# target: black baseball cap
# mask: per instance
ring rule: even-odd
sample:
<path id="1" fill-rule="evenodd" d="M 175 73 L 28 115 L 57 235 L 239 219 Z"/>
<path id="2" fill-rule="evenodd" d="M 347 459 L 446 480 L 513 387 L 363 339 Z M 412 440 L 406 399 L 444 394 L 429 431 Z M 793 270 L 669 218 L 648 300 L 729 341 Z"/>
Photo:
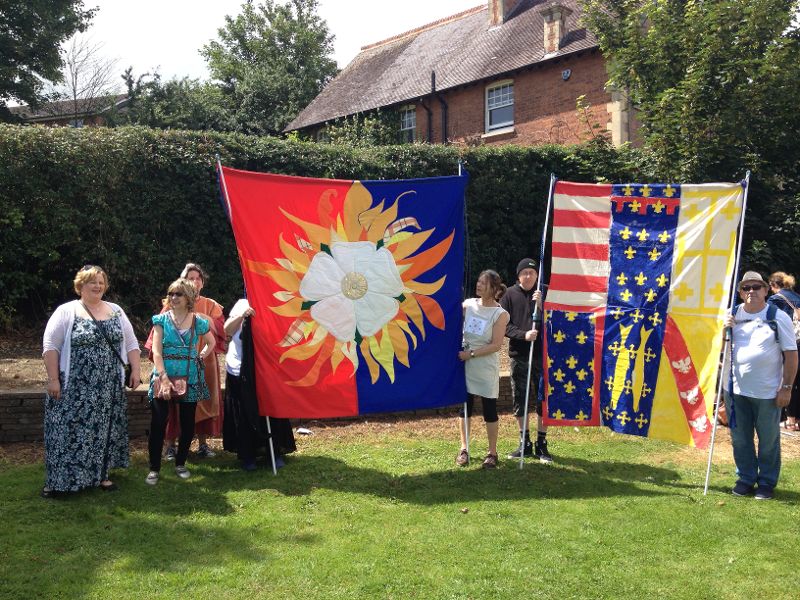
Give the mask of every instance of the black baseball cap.
<path id="1" fill-rule="evenodd" d="M 530 258 L 523 258 L 518 264 L 516 270 L 517 276 L 523 270 L 529 268 L 536 270 L 538 274 L 538 265 L 536 261 Z"/>

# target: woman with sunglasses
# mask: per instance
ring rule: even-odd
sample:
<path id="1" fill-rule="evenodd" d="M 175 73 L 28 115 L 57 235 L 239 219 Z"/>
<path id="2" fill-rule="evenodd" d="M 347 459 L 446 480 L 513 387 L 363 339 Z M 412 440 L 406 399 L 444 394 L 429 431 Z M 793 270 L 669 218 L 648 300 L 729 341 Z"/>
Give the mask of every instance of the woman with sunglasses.
<path id="1" fill-rule="evenodd" d="M 196 402 L 209 398 L 209 392 L 205 379 L 202 361 L 214 351 L 215 341 L 208 320 L 195 314 L 194 310 L 197 293 L 192 283 L 186 279 L 181 278 L 169 285 L 166 302 L 170 309 L 152 317 L 153 331 L 152 353 L 154 366 L 148 395 L 152 412 L 150 434 L 148 445 L 150 469 L 145 482 L 154 486 L 158 481 L 161 467 L 162 449 L 169 411 L 170 400 L 177 403 L 181 430 L 175 462 L 175 471 L 179 478 L 188 479 L 190 474 L 185 464 L 194 433 Z M 186 377 L 185 393 L 178 396 L 181 392 L 175 378 Z M 200 339 L 203 343 L 199 351 Z"/>
<path id="2" fill-rule="evenodd" d="M 102 299 L 109 286 L 107 274 L 99 266 L 87 265 L 76 274 L 72 286 L 80 299 L 59 306 L 48 320 L 43 339 L 43 357 L 48 377 L 44 424 L 46 481 L 41 491 L 41 497 L 49 498 L 90 487 L 98 487 L 106 492 L 117 487 L 109 478 L 110 469 L 127 467 L 129 463 L 128 440 L 127 399 L 123 386 L 138 387 L 140 378 L 140 359 L 139 346 L 130 322 L 121 307 Z M 131 364 L 131 377 L 125 382 L 124 364 Z"/>
<path id="3" fill-rule="evenodd" d="M 197 406 L 195 416 L 195 433 L 198 438 L 197 457 L 208 458 L 214 457 L 215 453 L 208 444 L 208 437 L 219 437 L 222 431 L 223 407 L 221 400 L 221 384 L 217 359 L 217 353 L 225 353 L 226 339 L 224 332 L 224 323 L 223 306 L 211 298 L 200 295 L 208 278 L 207 273 L 199 264 L 190 262 L 186 264 L 180 276 L 192 283 L 197 294 L 194 309 L 197 314 L 208 321 L 216 342 L 214 352 L 210 352 L 203 361 L 204 374 L 209 391 L 208 399 L 200 401 Z M 178 414 L 173 408 L 170 412 L 167 426 L 165 456 L 167 460 L 174 460 L 176 454 L 175 441 L 180 434 Z M 169 307 L 165 306 L 163 312 Z"/>

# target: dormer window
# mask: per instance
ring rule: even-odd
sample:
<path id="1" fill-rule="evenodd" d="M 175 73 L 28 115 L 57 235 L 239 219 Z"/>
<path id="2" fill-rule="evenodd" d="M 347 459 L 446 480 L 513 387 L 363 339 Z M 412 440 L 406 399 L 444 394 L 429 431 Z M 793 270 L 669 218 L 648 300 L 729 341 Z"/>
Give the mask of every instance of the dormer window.
<path id="1" fill-rule="evenodd" d="M 504 128 L 513 126 L 514 122 L 514 98 L 513 91 L 514 85 L 512 80 L 492 84 L 486 88 L 486 133 Z"/>

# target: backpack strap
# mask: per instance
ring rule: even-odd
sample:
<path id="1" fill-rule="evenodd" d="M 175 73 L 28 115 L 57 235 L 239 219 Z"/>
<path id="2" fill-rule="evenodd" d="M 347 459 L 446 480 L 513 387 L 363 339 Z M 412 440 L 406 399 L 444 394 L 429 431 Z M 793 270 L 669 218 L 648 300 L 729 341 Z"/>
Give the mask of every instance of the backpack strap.
<path id="1" fill-rule="evenodd" d="M 774 304 L 768 303 L 766 318 L 766 323 L 772 330 L 774 334 L 776 343 L 779 343 L 779 330 L 776 317 L 777 313 L 777 308 Z"/>

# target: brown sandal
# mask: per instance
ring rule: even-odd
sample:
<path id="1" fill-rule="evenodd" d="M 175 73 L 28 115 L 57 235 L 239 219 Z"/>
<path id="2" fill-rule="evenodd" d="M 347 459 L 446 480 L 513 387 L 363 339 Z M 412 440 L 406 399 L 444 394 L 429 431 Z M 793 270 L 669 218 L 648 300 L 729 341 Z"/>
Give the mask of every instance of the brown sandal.
<path id="1" fill-rule="evenodd" d="M 486 456 L 483 462 L 482 467 L 485 469 L 496 469 L 498 462 L 498 455 L 489 453 Z"/>
<path id="2" fill-rule="evenodd" d="M 469 455 L 466 449 L 462 449 L 456 458 L 455 461 L 458 466 L 467 466 L 469 462 Z"/>

